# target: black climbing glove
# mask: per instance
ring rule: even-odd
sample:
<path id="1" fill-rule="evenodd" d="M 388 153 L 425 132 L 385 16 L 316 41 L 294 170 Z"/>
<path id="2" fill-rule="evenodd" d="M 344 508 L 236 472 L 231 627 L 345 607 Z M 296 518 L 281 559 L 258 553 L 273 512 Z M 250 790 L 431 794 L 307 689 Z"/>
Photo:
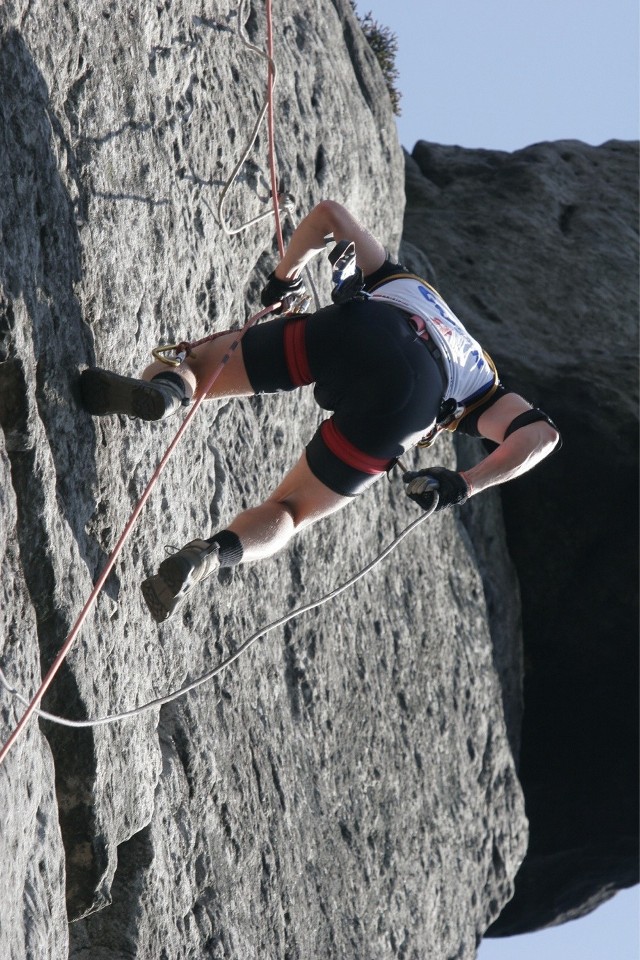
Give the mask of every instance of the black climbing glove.
<path id="1" fill-rule="evenodd" d="M 298 296 L 305 293 L 306 289 L 302 278 L 298 278 L 294 280 L 282 280 L 276 277 L 273 271 L 269 276 L 266 284 L 261 293 L 261 303 L 266 307 L 283 300 L 288 295 L 292 294 Z M 281 307 L 273 312 L 281 313 L 283 308 Z"/>
<path id="2" fill-rule="evenodd" d="M 436 488 L 438 496 L 437 512 L 446 507 L 465 503 L 469 495 L 469 487 L 461 474 L 442 467 L 432 467 L 424 470 L 406 472 L 403 476 L 403 482 L 407 485 L 405 491 L 410 498 L 425 510 L 430 509 L 433 503 L 432 491 Z"/>

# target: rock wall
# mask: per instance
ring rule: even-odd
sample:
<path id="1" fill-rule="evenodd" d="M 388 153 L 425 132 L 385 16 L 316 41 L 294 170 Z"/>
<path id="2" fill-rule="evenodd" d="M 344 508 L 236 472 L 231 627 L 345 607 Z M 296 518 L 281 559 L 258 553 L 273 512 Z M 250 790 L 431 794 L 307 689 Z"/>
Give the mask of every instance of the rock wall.
<path id="1" fill-rule="evenodd" d="M 509 589 L 504 623 L 514 623 L 515 635 L 496 658 L 476 555 L 456 517 L 424 523 L 390 560 L 343 598 L 262 641 L 208 688 L 133 721 L 81 730 L 33 721 L 0 769 L 0 794 L 5 815 L 0 843 L 6 906 L 0 919 L 0 954 L 13 960 L 254 957 L 471 958 L 480 937 L 508 900 L 528 839 L 522 797 L 506 732 L 499 677 L 514 679 L 517 715 L 517 598 Z M 77 404 L 77 373 L 91 363 L 129 371 L 144 366 L 155 343 L 237 326 L 251 309 L 276 253 L 270 219 L 231 237 L 222 228 L 216 204 L 259 112 L 264 92 L 265 63 L 239 40 L 238 20 L 260 48 L 265 39 L 265 6 L 166 0 L 154 4 L 16 0 L 0 8 L 0 380 L 1 668 L 20 691 L 31 694 L 61 645 L 177 424 L 153 425 L 116 418 L 93 421 Z M 396 483 L 381 482 L 351 508 L 314 529 L 272 562 L 219 576 L 167 627 L 154 627 L 137 588 L 163 557 L 163 547 L 214 530 L 273 488 L 315 429 L 319 416 L 308 390 L 293 395 L 207 405 L 167 470 L 43 706 L 77 720 L 124 710 L 171 690 L 228 656 L 251 631 L 348 577 L 416 516 Z M 278 167 L 299 217 L 324 195 L 340 199 L 396 249 L 402 225 L 403 167 L 384 81 L 346 0 L 321 0 L 303 11 L 290 0 L 276 4 Z M 262 131 L 231 192 L 224 217 L 234 226 L 269 208 L 266 137 Z M 5 690 L 0 701 L 3 742 L 23 710 Z M 494 567 L 514 579 L 496 518 Z M 314 271 L 322 299 L 328 300 L 328 270 L 322 263 Z M 456 451 L 446 442 L 432 457 L 453 467 Z"/>
<path id="2" fill-rule="evenodd" d="M 555 417 L 563 435 L 564 447 L 536 471 L 501 489 L 509 547 L 519 575 L 524 633 L 524 721 L 519 772 L 530 823 L 530 849 L 516 881 L 516 894 L 492 929 L 495 934 L 520 933 L 582 915 L 621 888 L 638 882 L 638 649 L 637 644 L 638 438 L 638 144 L 613 141 L 598 147 L 569 141 L 536 145 L 511 154 L 418 143 L 407 161 L 407 203 L 404 232 L 406 254 L 430 272 L 445 297 L 476 332 L 496 361 L 505 382 Z M 478 548 L 491 537 L 484 520 L 462 510 Z"/>

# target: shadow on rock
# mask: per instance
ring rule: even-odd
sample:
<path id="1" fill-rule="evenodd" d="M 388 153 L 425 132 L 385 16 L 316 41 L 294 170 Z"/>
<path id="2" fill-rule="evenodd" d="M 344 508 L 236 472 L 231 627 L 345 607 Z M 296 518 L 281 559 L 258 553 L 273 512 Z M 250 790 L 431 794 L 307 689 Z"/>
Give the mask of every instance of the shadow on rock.
<path id="1" fill-rule="evenodd" d="M 82 276 L 78 218 L 82 202 L 80 190 L 74 203 L 62 178 L 56 153 L 66 154 L 66 175 L 76 182 L 70 147 L 51 108 L 47 86 L 19 32 L 9 29 L 0 40 L 0 113 L 3 144 L 0 153 L 0 209 L 3 243 L 0 282 L 0 420 L 11 465 L 12 484 L 18 507 L 17 535 L 24 578 L 36 616 L 42 667 L 46 670 L 69 630 L 68 612 L 59 609 L 60 573 L 55 561 L 60 513 L 86 564 L 93 571 L 99 561 L 97 546 L 89 542 L 84 528 L 95 509 L 95 430 L 79 409 L 76 384 L 78 367 L 93 360 L 90 334 L 73 289 Z M 63 835 L 68 854 L 92 843 L 90 788 L 95 769 L 91 735 L 47 730 L 56 763 L 56 785 L 61 810 Z M 45 706 L 81 717 L 85 714 L 72 672 L 63 667 Z M 105 861 L 95 850 L 85 885 L 90 890 Z"/>

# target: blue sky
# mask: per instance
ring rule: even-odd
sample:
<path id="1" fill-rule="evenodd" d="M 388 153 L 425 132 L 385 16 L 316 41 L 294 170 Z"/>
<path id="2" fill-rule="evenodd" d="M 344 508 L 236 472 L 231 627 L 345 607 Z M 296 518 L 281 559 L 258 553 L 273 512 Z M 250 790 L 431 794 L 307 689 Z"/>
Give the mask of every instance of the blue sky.
<path id="1" fill-rule="evenodd" d="M 638 139 L 638 0 L 481 0 L 358 0 L 357 7 L 361 15 L 371 10 L 378 22 L 391 27 L 399 39 L 399 88 L 404 95 L 398 129 L 401 142 L 410 151 L 418 139 L 470 147 L 515 150 L 543 140 L 575 138 L 597 146 L 611 138 Z"/>
<path id="2" fill-rule="evenodd" d="M 444 144 L 513 151 L 544 140 L 577 139 L 596 146 L 612 138 L 631 140 L 639 137 L 639 20 L 637 0 L 459 0 L 357 0 L 360 14 L 371 11 L 378 22 L 391 28 L 397 36 L 402 114 L 397 123 L 400 141 L 410 152 L 418 139 Z M 639 914 L 640 906 L 638 887 L 621 893 L 586 917 L 546 931 L 506 940 L 484 941 L 477 956 L 481 960 L 640 960 Z"/>

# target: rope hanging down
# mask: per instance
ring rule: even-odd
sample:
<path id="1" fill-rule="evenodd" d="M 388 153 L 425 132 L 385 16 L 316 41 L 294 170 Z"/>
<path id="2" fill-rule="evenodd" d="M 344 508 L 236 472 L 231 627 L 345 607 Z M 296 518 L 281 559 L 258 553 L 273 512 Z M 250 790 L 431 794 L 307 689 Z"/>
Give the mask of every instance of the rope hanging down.
<path id="1" fill-rule="evenodd" d="M 285 214 L 293 230 L 296 226 L 293 198 L 287 194 L 279 191 L 275 160 L 275 139 L 274 94 L 277 78 L 277 70 L 273 53 L 273 31 L 272 0 L 266 0 L 267 38 L 267 52 L 251 42 L 245 35 L 242 27 L 244 7 L 246 0 L 241 0 L 238 11 L 237 34 L 242 44 L 261 58 L 267 60 L 268 68 L 268 79 L 266 95 L 249 139 L 240 157 L 220 192 L 217 208 L 217 218 L 224 233 L 230 237 L 236 236 L 252 226 L 274 216 L 276 236 L 280 259 L 284 256 L 284 243 L 280 218 L 281 214 Z M 227 197 L 254 145 L 266 113 L 268 122 L 269 163 L 273 206 L 269 211 L 254 217 L 236 227 L 228 227 L 224 212 Z M 307 279 L 315 300 L 317 310 L 321 307 L 319 296 L 309 267 L 306 268 Z"/>
<path id="2" fill-rule="evenodd" d="M 212 375 L 199 396 L 195 401 L 153 474 L 140 500 L 134 509 L 118 541 L 68 636 L 24 714 L 0 751 L 0 764 L 31 717 L 38 708 L 39 703 L 48 689 L 69 652 L 79 632 L 104 585 L 142 510 L 154 486 L 189 424 L 247 330 L 262 318 L 277 309 L 281 304 L 274 304 L 250 317 L 231 345 L 228 352 Z M 273 61 L 272 0 L 266 0 L 268 37 L 268 51 L 266 55 L 256 47 L 246 42 L 269 61 L 267 87 L 266 108 L 269 112 L 270 149 L 274 149 L 273 88 L 276 77 L 275 65 Z M 272 179 L 272 192 L 278 237 L 278 247 L 284 252 L 279 216 L 275 163 L 274 154 L 269 160 Z M 250 150 L 258 133 L 256 125 Z M 259 119 L 261 123 L 264 115 L 264 108 Z M 239 10 L 239 28 L 241 10 Z"/>
<path id="3" fill-rule="evenodd" d="M 41 718 L 62 726 L 77 728 L 96 727 L 134 718 L 174 701 L 213 679 L 230 666 L 259 639 L 273 630 L 334 599 L 369 573 L 385 559 L 399 545 L 401 541 L 419 525 L 431 516 L 437 507 L 437 493 L 434 492 L 434 503 L 429 509 L 415 519 L 371 561 L 345 582 L 323 596 L 284 615 L 253 634 L 239 646 L 235 652 L 214 668 L 197 678 L 165 696 L 159 697 L 130 710 L 98 718 L 79 721 L 71 720 L 36 709 L 35 713 Z M 17 699 L 25 705 L 29 702 L 9 682 L 0 669 L 0 683 Z"/>
<path id="4" fill-rule="evenodd" d="M 242 28 L 242 23 L 245 0 L 241 0 L 238 12 L 238 22 L 237 31 L 239 39 L 250 50 L 268 62 L 268 77 L 266 95 L 247 144 L 220 193 L 217 210 L 219 223 L 227 236 L 234 236 L 259 223 L 273 215 L 280 258 L 284 256 L 284 245 L 280 219 L 279 196 L 275 158 L 274 91 L 277 78 L 277 72 L 273 54 L 273 35 L 272 0 L 266 0 L 267 36 L 267 48 L 266 52 L 251 42 L 245 35 Z M 228 194 L 254 145 L 265 115 L 267 113 L 269 161 L 273 209 L 254 217 L 235 228 L 228 227 L 224 215 L 224 208 Z M 283 201 L 283 211 L 291 218 L 291 202 L 285 197 Z"/>
<path id="5" fill-rule="evenodd" d="M 115 564 L 152 490 L 182 437 L 203 401 L 248 330 L 262 318 L 280 307 L 279 302 L 260 311 L 248 319 L 198 396 L 156 468 L 77 619 L 58 654 L 31 701 L 27 701 L 7 680 L 0 669 L 0 681 L 11 694 L 26 707 L 26 711 L 0 751 L 0 764 L 33 714 L 55 723 L 70 727 L 93 727 L 135 717 L 175 700 L 214 678 L 234 662 L 261 637 L 272 630 L 333 599 L 357 582 L 384 560 L 406 536 L 433 513 L 437 506 L 437 493 L 431 508 L 409 524 L 378 556 L 344 583 L 319 599 L 294 610 L 268 625 L 245 640 L 235 652 L 219 665 L 178 690 L 128 711 L 92 720 L 73 721 L 42 711 L 38 705 L 49 688 L 68 653 Z M 239 33 L 245 44 L 268 60 L 269 66 L 266 102 L 255 125 L 251 141 L 221 195 L 218 207 L 220 223 L 225 233 L 233 235 L 270 216 L 271 212 L 258 216 L 234 231 L 226 227 L 222 211 L 227 194 L 254 143 L 266 109 L 269 115 L 269 161 L 274 205 L 273 210 L 280 257 L 284 255 L 276 175 L 273 105 L 273 89 L 276 77 L 276 71 L 273 59 L 273 40 L 271 0 L 266 0 L 268 44 L 267 54 L 249 42 L 242 34 L 240 23 L 242 4 L 239 13 Z M 293 223 L 290 203 L 285 203 L 285 210 Z"/>
<path id="6" fill-rule="evenodd" d="M 48 689 L 74 643 L 77 636 L 106 581 L 122 549 L 126 543 L 141 512 L 152 490 L 179 442 L 208 393 L 242 340 L 245 333 L 263 317 L 271 313 L 281 305 L 277 303 L 260 311 L 248 319 L 220 363 L 213 372 L 192 405 L 189 411 L 155 470 L 147 486 L 129 518 L 125 527 L 94 587 L 69 634 L 23 716 L 0 751 L 0 764 L 21 731 L 36 710 L 38 704 Z"/>

